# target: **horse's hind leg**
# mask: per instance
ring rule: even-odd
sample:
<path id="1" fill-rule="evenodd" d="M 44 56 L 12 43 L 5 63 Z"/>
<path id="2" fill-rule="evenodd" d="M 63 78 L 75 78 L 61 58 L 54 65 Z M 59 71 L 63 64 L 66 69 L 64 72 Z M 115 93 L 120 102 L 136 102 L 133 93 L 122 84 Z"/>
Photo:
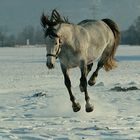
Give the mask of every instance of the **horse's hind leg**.
<path id="1" fill-rule="evenodd" d="M 87 72 L 86 77 L 91 70 L 93 65 L 93 63 L 89 64 L 87 66 Z"/>
<path id="2" fill-rule="evenodd" d="M 91 70 L 93 65 L 93 64 L 92 62 L 91 64 L 89 64 L 88 63 L 87 68 L 86 77 Z M 79 87 L 81 92 L 84 92 L 83 86 L 81 85 L 81 81 Z"/>
<path id="3" fill-rule="evenodd" d="M 80 85 L 81 85 L 85 94 L 86 106 L 85 105 L 86 109 L 86 112 L 92 112 L 93 110 L 93 106 L 94 105 L 90 104 L 90 98 L 87 91 L 87 78 L 86 80 L 87 72 L 87 68 L 84 64 L 84 62 L 82 62 L 80 67 L 81 71 Z"/>
<path id="4" fill-rule="evenodd" d="M 72 95 L 71 86 L 71 82 L 68 74 L 68 70 L 69 69 L 65 68 L 62 64 L 61 67 L 64 77 L 64 81 L 69 93 L 70 99 L 72 103 L 72 107 L 74 112 L 78 112 L 81 108 L 80 104 L 75 102 L 75 98 L 73 94 Z"/>
<path id="5" fill-rule="evenodd" d="M 102 63 L 99 61 L 97 65 L 97 67 L 95 71 L 91 76 L 88 82 L 89 85 L 92 86 L 96 83 L 96 79 L 98 75 L 99 70 L 103 67 L 103 63 Z"/>
<path id="6" fill-rule="evenodd" d="M 102 55 L 100 60 L 99 61 L 97 65 L 97 67 L 95 71 L 91 76 L 88 82 L 89 85 L 92 86 L 96 83 L 96 79 L 98 75 L 99 70 L 102 68 L 107 61 L 110 55 L 109 54 L 110 50 L 110 46 L 107 46 Z"/>

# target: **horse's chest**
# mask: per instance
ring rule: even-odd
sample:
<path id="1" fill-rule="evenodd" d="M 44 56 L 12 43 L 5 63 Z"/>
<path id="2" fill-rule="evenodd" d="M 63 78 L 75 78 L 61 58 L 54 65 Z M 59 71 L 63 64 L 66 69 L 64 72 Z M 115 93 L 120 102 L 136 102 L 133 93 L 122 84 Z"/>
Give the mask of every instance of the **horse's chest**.
<path id="1" fill-rule="evenodd" d="M 59 59 L 61 60 L 59 61 L 67 67 L 70 68 L 77 67 L 79 64 L 79 57 L 77 53 L 76 52 L 68 51 L 63 51 L 60 55 Z"/>

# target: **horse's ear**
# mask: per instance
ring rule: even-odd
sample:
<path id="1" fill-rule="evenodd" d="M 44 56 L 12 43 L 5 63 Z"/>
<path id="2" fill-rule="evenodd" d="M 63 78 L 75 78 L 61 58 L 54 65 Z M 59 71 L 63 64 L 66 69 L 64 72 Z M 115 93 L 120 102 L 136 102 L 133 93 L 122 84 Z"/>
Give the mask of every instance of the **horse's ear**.
<path id="1" fill-rule="evenodd" d="M 41 26 L 42 24 L 43 28 L 46 28 L 47 25 L 48 27 L 57 25 L 57 22 L 56 21 L 52 21 L 48 19 L 50 18 L 46 15 L 45 17 L 44 12 L 41 17 Z M 52 17 L 51 16 L 51 18 L 52 18 Z M 55 18 L 55 20 L 56 20 L 56 19 Z"/>
<path id="2" fill-rule="evenodd" d="M 51 16 L 51 20 L 50 21 L 58 23 L 62 23 L 67 21 L 67 19 L 62 17 L 61 16 L 57 10 L 55 8 L 52 12 Z"/>
<path id="3" fill-rule="evenodd" d="M 45 16 L 43 12 L 41 18 L 41 24 L 43 27 L 44 29 L 48 24 L 49 26 L 49 23 L 48 16 Z"/>
<path id="4" fill-rule="evenodd" d="M 61 17 L 57 10 L 55 8 L 52 12 L 51 17 L 51 21 L 54 22 L 59 22 L 61 18 Z"/>

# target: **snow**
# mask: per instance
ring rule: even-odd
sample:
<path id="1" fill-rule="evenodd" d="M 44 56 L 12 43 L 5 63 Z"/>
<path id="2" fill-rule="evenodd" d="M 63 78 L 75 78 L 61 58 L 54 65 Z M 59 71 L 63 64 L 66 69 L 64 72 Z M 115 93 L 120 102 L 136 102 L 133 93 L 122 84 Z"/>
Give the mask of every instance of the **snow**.
<path id="1" fill-rule="evenodd" d="M 89 94 L 95 109 L 92 113 L 85 113 L 85 102 L 83 93 L 80 93 L 79 86 L 79 82 L 80 74 L 79 69 L 73 69 L 70 74 L 73 92 L 76 97 L 77 101 L 81 104 L 82 108 L 79 112 L 75 113 L 72 110 L 71 104 L 68 93 L 63 82 L 63 76 L 57 61 L 55 69 L 49 71 L 46 67 L 45 62 L 46 49 L 44 47 L 16 48 L 0 48 L 0 139 L 5 140 L 14 140 L 18 139 L 27 140 L 77 140 L 85 139 L 90 140 L 95 140 L 104 139 L 109 140 L 116 139 L 114 140 L 131 139 L 140 140 L 140 113 L 139 109 L 140 105 L 140 46 L 120 46 L 117 52 L 118 68 L 107 73 L 103 70 L 100 71 L 96 85 L 92 87 L 88 87 Z M 133 86 L 132 90 L 123 91 L 111 90 L 116 87 L 123 89 L 129 89 Z M 96 68 L 96 63 L 94 68 Z"/>

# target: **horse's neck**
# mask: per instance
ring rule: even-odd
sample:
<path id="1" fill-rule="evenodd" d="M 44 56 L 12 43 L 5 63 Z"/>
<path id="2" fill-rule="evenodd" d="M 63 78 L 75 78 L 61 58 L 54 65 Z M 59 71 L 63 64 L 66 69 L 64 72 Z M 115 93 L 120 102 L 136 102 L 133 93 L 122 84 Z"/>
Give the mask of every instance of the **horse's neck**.
<path id="1" fill-rule="evenodd" d="M 79 35 L 80 31 L 80 27 L 78 25 L 70 24 L 62 24 L 61 27 L 60 33 L 62 38 L 62 42 L 66 45 L 73 48 L 74 49 L 76 49 L 75 43 L 77 43 L 81 40 L 79 40 L 80 33 Z"/>
<path id="2" fill-rule="evenodd" d="M 59 31 L 62 38 L 64 42 L 69 41 L 67 40 L 71 40 L 71 38 L 73 35 L 72 36 L 73 32 L 72 33 L 73 29 L 73 25 L 71 24 L 61 24 L 60 30 Z"/>

